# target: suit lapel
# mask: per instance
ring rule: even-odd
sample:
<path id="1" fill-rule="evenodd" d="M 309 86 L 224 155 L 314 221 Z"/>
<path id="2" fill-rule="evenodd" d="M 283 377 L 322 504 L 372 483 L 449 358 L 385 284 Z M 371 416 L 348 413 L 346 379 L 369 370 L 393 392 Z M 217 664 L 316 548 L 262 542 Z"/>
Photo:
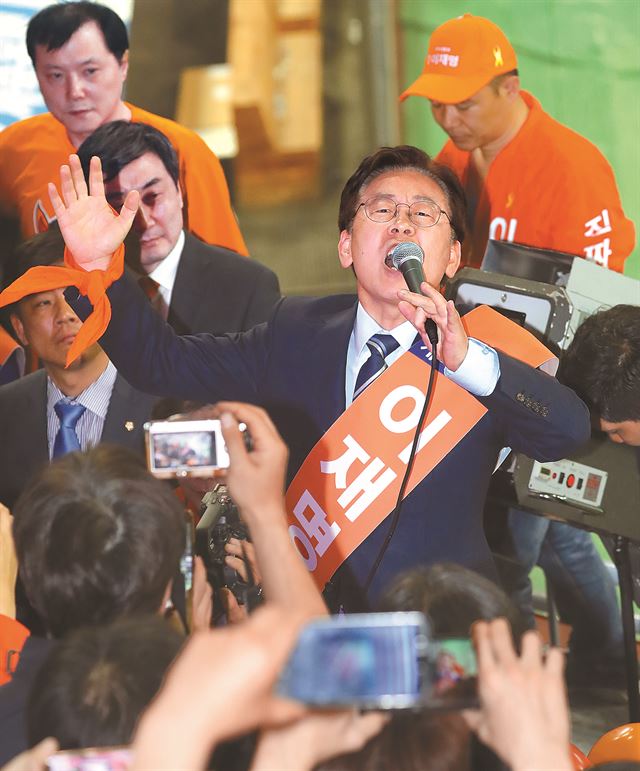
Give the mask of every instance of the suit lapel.
<path id="1" fill-rule="evenodd" d="M 153 397 L 142 394 L 134 389 L 118 374 L 115 381 L 101 437 L 101 442 L 107 442 L 127 446 L 137 450 L 140 446 L 144 422 L 149 419 Z"/>
<path id="2" fill-rule="evenodd" d="M 310 369 L 310 379 L 312 391 L 322 395 L 317 401 L 317 405 L 319 424 L 328 428 L 345 411 L 345 384 L 347 351 L 350 337 L 355 319 L 357 304 L 355 303 L 348 308 L 332 315 L 320 324 L 314 339 L 310 341 L 314 352 Z"/>
<path id="3" fill-rule="evenodd" d="M 26 408 L 21 416 L 22 424 L 19 431 L 24 437 L 33 437 L 33 444 L 29 446 L 33 461 L 31 467 L 46 465 L 49 461 L 48 437 L 47 432 L 47 376 L 45 370 L 41 369 L 33 379 L 33 384 L 26 396 Z"/>
<path id="4" fill-rule="evenodd" d="M 197 252 L 197 242 L 191 237 L 189 233 L 185 233 L 185 242 L 180 258 L 172 292 L 168 318 L 168 323 L 173 327 L 177 334 L 192 334 L 196 327 L 197 318 L 200 310 L 201 284 L 202 279 Z"/>

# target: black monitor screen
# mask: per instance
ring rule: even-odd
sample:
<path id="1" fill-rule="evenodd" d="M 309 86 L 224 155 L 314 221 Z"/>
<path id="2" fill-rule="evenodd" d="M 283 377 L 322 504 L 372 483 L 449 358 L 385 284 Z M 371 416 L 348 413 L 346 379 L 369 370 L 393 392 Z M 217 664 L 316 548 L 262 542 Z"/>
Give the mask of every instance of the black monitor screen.
<path id="1" fill-rule="evenodd" d="M 575 256 L 562 252 L 531 247 L 520 244 L 490 239 L 480 268 L 485 271 L 504 274 L 555 285 L 565 286 Z"/>

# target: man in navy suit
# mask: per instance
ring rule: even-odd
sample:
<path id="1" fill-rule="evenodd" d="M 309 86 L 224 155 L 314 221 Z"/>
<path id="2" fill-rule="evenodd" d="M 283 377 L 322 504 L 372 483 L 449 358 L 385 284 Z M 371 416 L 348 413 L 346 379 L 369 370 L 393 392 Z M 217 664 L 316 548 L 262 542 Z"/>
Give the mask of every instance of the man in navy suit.
<path id="1" fill-rule="evenodd" d="M 80 146 L 78 154 L 87 176 L 91 156 L 98 156 L 102 164 L 107 199 L 114 208 L 119 209 L 126 194 L 133 189 L 140 193 L 140 204 L 133 228 L 134 243 L 127 242 L 127 262 L 136 273 L 155 307 L 179 334 L 210 332 L 217 334 L 244 331 L 266 320 L 280 296 L 278 279 L 272 271 L 257 261 L 222 247 L 207 244 L 184 229 L 183 194 L 180 187 L 178 157 L 168 138 L 156 128 L 144 123 L 114 121 L 98 127 Z M 221 214 L 212 209 L 210 216 L 213 221 Z"/>
<path id="2" fill-rule="evenodd" d="M 351 403 L 360 368 L 372 354 L 367 343 L 373 333 L 391 334 L 398 346 L 384 358 L 387 366 L 413 343 L 417 328 L 426 344 L 425 319 L 434 319 L 440 336 L 438 356 L 445 366 L 445 376 L 473 394 L 488 410 L 481 419 L 405 500 L 397 530 L 365 598 L 361 590 L 389 527 L 386 520 L 354 551 L 341 568 L 335 602 L 350 610 L 362 608 L 398 573 L 414 566 L 446 560 L 457 562 L 494 577 L 494 567 L 482 528 L 482 508 L 488 484 L 501 447 L 508 446 L 540 459 L 561 458 L 589 438 L 589 419 L 585 406 L 573 393 L 549 376 L 468 337 L 454 306 L 438 292 L 442 280 L 455 274 L 460 258 L 460 243 L 464 235 L 464 197 L 456 177 L 415 147 L 383 148 L 364 159 L 343 190 L 340 207 L 338 252 L 342 267 L 354 269 L 358 295 L 283 299 L 276 307 L 268 322 L 236 337 L 205 335 L 180 337 L 151 311 L 126 276 L 114 282 L 108 291 L 113 317 L 100 343 L 132 382 L 150 392 L 203 401 L 233 399 L 264 405 L 290 448 L 289 479 L 293 476 L 314 444 Z M 76 158 L 62 174 L 63 201 L 57 194 L 51 195 L 63 233 L 76 262 L 86 270 L 107 268 L 138 210 L 138 195 L 132 192 L 125 200 L 118 218 L 105 204 L 99 163 L 92 162 L 89 196 Z M 403 240 L 418 243 L 426 254 L 424 296 L 408 292 L 402 275 L 386 263 L 391 250 Z M 83 314 L 88 309 L 72 287 L 66 295 Z"/>

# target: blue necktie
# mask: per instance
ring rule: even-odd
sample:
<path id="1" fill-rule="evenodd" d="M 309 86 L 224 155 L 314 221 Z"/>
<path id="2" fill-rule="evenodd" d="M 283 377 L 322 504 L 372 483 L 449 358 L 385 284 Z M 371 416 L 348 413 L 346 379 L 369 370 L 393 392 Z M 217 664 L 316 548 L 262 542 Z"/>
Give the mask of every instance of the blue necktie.
<path id="1" fill-rule="evenodd" d="M 60 421 L 60 427 L 56 435 L 54 443 L 52 458 L 60 457 L 70 452 L 76 451 L 81 449 L 80 444 L 75 428 L 80 418 L 85 411 L 85 406 L 65 399 L 61 399 L 54 405 L 54 409 Z"/>
<path id="2" fill-rule="evenodd" d="M 377 333 L 372 336 L 366 344 L 372 354 L 364 363 L 360 369 L 356 381 L 353 398 L 355 399 L 388 367 L 384 359 L 399 347 L 399 343 L 392 335 Z"/>

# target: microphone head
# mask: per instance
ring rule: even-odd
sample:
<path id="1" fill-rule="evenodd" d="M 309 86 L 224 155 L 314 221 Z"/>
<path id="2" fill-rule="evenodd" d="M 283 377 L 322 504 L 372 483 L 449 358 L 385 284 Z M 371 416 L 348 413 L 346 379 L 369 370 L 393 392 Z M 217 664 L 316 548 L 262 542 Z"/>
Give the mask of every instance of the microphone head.
<path id="1" fill-rule="evenodd" d="M 399 270 L 404 263 L 410 260 L 418 260 L 421 265 L 424 260 L 424 252 L 418 244 L 413 242 L 401 242 L 394 247 L 389 256 L 393 267 Z"/>

